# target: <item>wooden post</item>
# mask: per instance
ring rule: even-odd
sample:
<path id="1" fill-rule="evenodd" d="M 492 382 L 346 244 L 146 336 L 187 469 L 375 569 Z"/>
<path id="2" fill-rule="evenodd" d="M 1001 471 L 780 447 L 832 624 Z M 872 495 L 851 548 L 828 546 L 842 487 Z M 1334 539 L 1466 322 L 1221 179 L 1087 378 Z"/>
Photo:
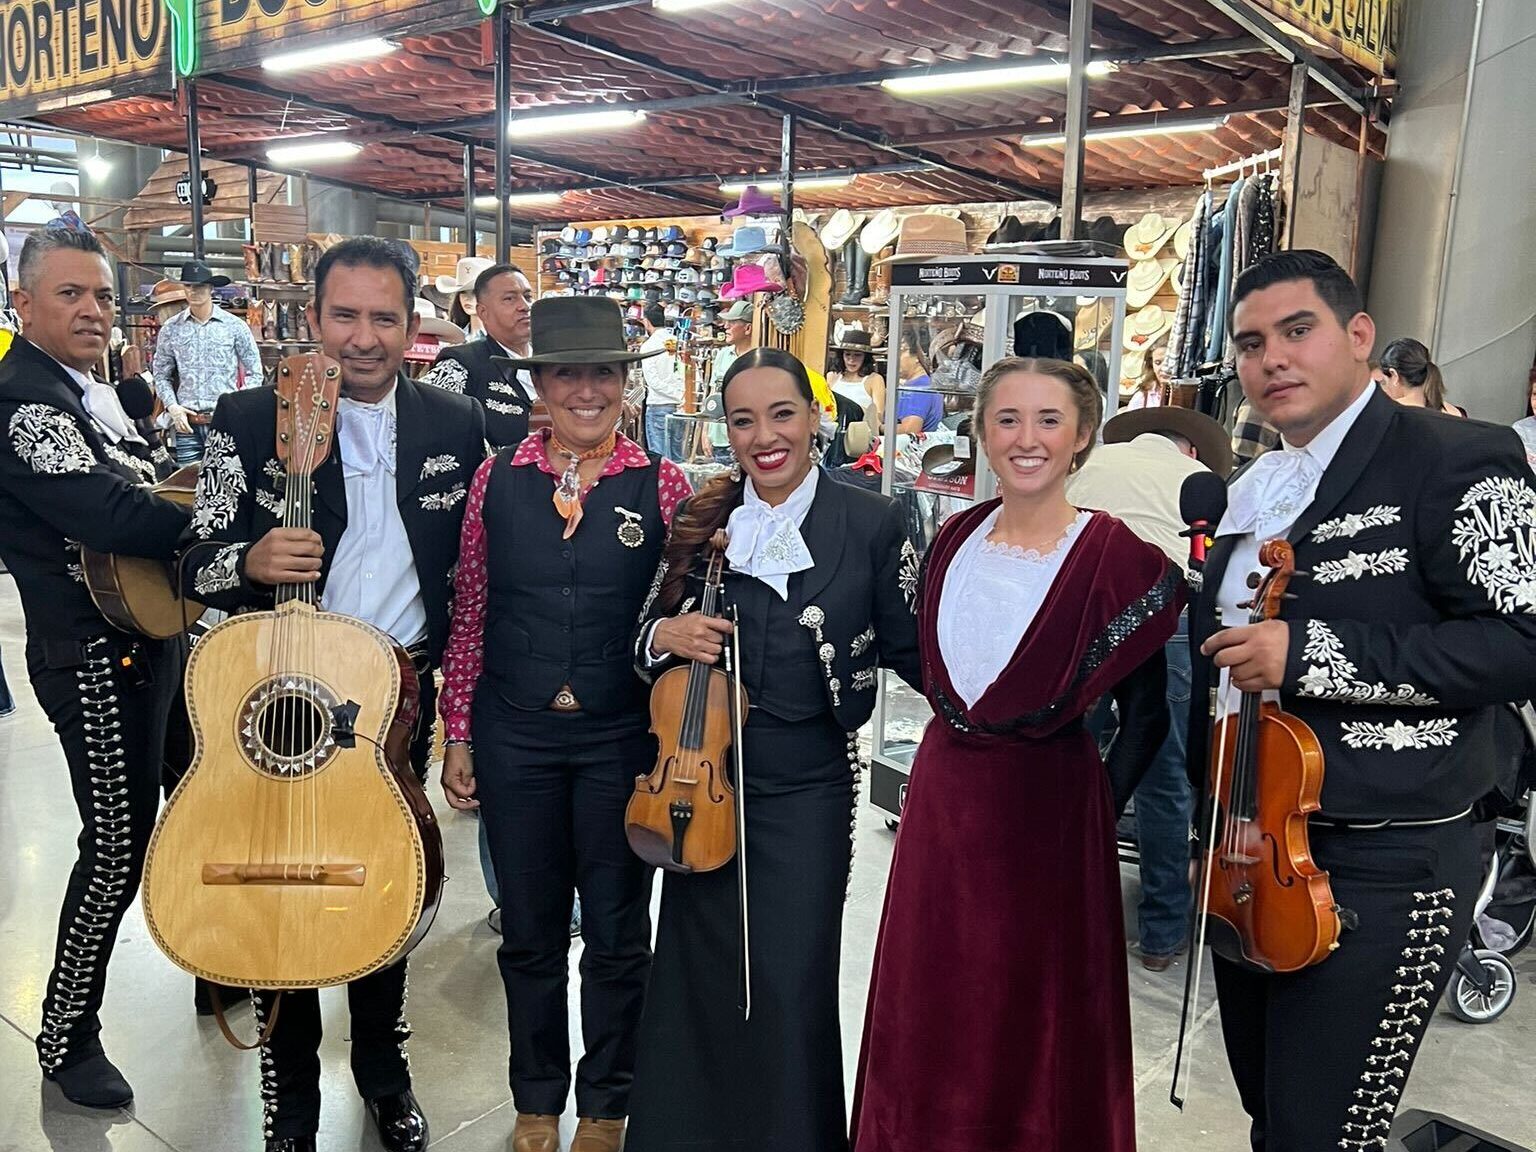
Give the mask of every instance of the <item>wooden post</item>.
<path id="1" fill-rule="evenodd" d="M 1282 150 L 1282 195 L 1284 218 L 1278 249 L 1286 250 L 1292 248 L 1295 226 L 1295 210 L 1299 181 L 1299 163 L 1304 124 L 1308 71 L 1305 63 L 1297 62 L 1292 66 L 1290 88 Z"/>

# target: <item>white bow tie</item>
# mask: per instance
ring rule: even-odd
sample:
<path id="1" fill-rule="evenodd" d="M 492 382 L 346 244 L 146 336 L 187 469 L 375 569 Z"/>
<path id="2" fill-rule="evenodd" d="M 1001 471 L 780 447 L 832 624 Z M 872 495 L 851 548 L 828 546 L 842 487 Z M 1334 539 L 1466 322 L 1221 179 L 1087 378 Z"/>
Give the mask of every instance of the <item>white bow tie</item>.
<path id="1" fill-rule="evenodd" d="M 729 540 L 726 555 L 734 570 L 761 580 L 786 601 L 789 575 L 813 567 L 813 559 L 794 520 L 776 508 L 759 503 L 742 504 L 731 513 L 727 525 Z"/>
<path id="2" fill-rule="evenodd" d="M 1307 451 L 1289 451 L 1281 449 L 1268 452 L 1258 458 L 1229 488 L 1228 507 L 1217 530 L 1217 536 L 1252 534 L 1262 540 L 1293 524 L 1312 500 L 1323 471 L 1318 461 Z"/>
<path id="3" fill-rule="evenodd" d="M 393 476 L 396 468 L 396 421 L 393 413 L 381 406 L 362 404 L 343 399 L 341 403 L 342 415 L 339 430 L 343 476 L 370 475 L 380 463 Z"/>

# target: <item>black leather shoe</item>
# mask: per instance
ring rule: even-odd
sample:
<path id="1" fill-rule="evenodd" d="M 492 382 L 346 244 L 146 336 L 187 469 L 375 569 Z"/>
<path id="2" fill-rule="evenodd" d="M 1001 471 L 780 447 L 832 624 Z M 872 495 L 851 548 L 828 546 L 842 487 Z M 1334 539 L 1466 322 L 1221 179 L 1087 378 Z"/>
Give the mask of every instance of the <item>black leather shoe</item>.
<path id="1" fill-rule="evenodd" d="M 377 1125 L 381 1143 L 388 1152 L 424 1152 L 428 1145 L 429 1135 L 428 1123 L 412 1092 L 408 1090 L 402 1093 L 366 1100 L 367 1110 Z"/>
<path id="2" fill-rule="evenodd" d="M 83 1107 L 106 1109 L 126 1108 L 133 1100 L 132 1090 L 120 1072 L 103 1053 L 97 1053 L 77 1063 L 44 1073 L 46 1079 L 55 1082 L 68 1100 Z"/>
<path id="3" fill-rule="evenodd" d="M 317 1152 L 316 1136 L 308 1136 L 267 1139 L 265 1143 L 265 1152 Z"/>

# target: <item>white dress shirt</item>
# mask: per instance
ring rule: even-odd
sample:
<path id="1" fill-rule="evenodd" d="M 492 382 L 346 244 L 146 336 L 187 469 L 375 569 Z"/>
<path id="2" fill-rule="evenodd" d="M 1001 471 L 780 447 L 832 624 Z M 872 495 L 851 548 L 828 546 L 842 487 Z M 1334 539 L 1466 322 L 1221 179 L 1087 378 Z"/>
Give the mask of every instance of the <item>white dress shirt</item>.
<path id="1" fill-rule="evenodd" d="M 1192 474 L 1209 471 L 1202 463 L 1184 454 L 1172 440 L 1156 433 L 1143 433 L 1126 443 L 1097 445 L 1081 468 L 1066 479 L 1066 498 L 1077 507 L 1104 510 L 1124 522 L 1139 538 L 1160 548 L 1181 570 L 1189 566 L 1189 541 L 1180 535 L 1185 527 L 1180 514 L 1180 495 L 1183 482 Z"/>
<path id="2" fill-rule="evenodd" d="M 653 405 L 676 405 L 682 402 L 685 383 L 684 369 L 677 355 L 664 353 L 665 344 L 668 339 L 676 339 L 670 327 L 663 326 L 654 329 L 642 344 L 640 351 L 644 353 L 663 351 L 662 355 L 652 356 L 640 362 L 641 373 L 647 387 L 646 402 Z"/>
<path id="3" fill-rule="evenodd" d="M 384 631 L 406 648 L 426 639 L 426 614 L 410 543 L 399 509 L 396 492 L 396 389 L 376 404 L 366 404 L 343 396 L 339 405 L 338 444 L 346 494 L 347 524 L 333 556 L 321 606 L 327 611 L 359 619 Z"/>
<path id="4" fill-rule="evenodd" d="M 1261 542 L 1285 536 L 1315 498 L 1321 478 L 1337 454 L 1340 445 L 1375 392 L 1374 384 L 1302 448 L 1290 444 L 1282 438 L 1280 447 L 1260 457 L 1231 485 L 1228 510 L 1217 529 L 1216 538 L 1237 535 L 1218 593 L 1217 605 L 1218 619 L 1224 628 L 1248 624 L 1250 609 L 1237 607 L 1254 596 L 1247 583 L 1249 574 L 1260 570 L 1258 556 Z M 1228 691 L 1229 670 L 1222 669 L 1217 707 L 1236 712 L 1242 695 Z M 1278 692 L 1265 692 L 1265 699 L 1278 699 Z M 1267 470 L 1263 463 L 1273 457 Z"/>

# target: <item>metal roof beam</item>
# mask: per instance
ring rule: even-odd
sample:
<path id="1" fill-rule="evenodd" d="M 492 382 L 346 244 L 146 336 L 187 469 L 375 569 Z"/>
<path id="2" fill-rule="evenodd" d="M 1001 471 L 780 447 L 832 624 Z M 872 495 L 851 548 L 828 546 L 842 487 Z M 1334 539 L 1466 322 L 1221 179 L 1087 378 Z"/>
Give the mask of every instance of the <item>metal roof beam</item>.
<path id="1" fill-rule="evenodd" d="M 1012 198 L 1057 202 L 1060 191 L 1025 185 L 985 171 L 949 162 L 941 157 L 893 144 L 884 134 L 871 131 L 863 126 L 829 118 L 811 109 L 769 96 L 758 95 L 756 102 L 759 106 L 779 114 L 794 114 L 802 123 L 846 139 L 908 160 L 924 162 L 936 169 L 1005 191 Z M 528 26 L 540 35 L 588 50 L 634 67 L 715 92 L 727 91 L 724 84 L 694 71 L 673 67 L 653 57 L 631 53 L 599 39 L 570 31 L 535 24 Z"/>
<path id="2" fill-rule="evenodd" d="M 1371 115 L 1373 100 L 1369 92 L 1357 87 L 1247 0 L 1205 0 L 1212 6 L 1288 61 L 1304 65 L 1309 74 L 1353 111 L 1362 116 Z"/>
<path id="3" fill-rule="evenodd" d="M 514 9 L 513 14 L 515 22 L 529 24 L 552 23 L 566 19 L 643 5 L 649 6 L 653 0 L 566 0 L 568 2 L 542 5 L 532 8 Z"/>

